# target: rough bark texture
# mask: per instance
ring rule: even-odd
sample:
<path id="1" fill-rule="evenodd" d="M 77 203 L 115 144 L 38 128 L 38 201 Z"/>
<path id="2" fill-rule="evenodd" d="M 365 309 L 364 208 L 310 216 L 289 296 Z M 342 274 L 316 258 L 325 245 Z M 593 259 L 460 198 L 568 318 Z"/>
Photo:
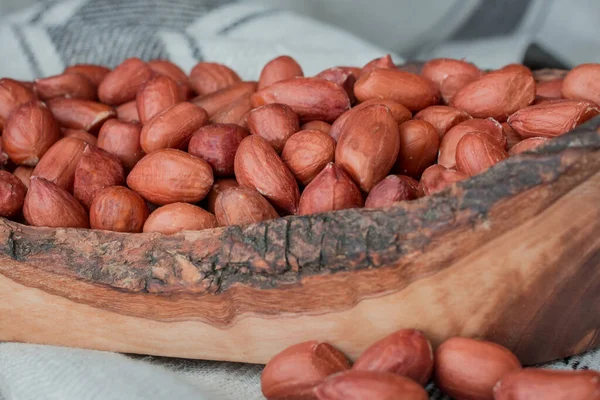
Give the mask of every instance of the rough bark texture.
<path id="1" fill-rule="evenodd" d="M 171 292 L 179 290 L 201 293 L 221 293 L 236 282 L 263 289 L 279 287 L 284 284 L 297 283 L 305 276 L 386 266 L 414 252 L 423 251 L 435 237 L 457 229 L 456 222 L 468 226 L 486 218 L 488 213 L 497 203 L 542 184 L 551 184 L 567 171 L 576 170 L 583 157 L 598 157 L 600 137 L 596 131 L 600 121 L 595 121 L 538 149 L 535 153 L 512 158 L 483 174 L 459 184 L 455 190 L 412 202 L 401 203 L 384 210 L 355 209 L 309 216 L 281 218 L 246 227 L 232 227 L 166 236 L 158 234 L 127 234 L 90 230 L 33 228 L 4 220 L 0 221 L 0 252 L 20 262 L 33 263 L 41 268 L 134 292 Z M 596 172 L 586 164 L 587 171 L 578 171 L 578 178 Z"/>

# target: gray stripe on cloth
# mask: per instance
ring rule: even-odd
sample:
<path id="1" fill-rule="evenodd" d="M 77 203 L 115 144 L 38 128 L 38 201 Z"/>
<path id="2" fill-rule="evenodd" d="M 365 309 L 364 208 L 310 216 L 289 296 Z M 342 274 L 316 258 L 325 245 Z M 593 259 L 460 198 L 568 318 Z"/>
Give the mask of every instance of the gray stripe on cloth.
<path id="1" fill-rule="evenodd" d="M 527 11 L 533 0 L 483 0 L 470 17 L 452 36 L 449 40 L 454 40 L 479 39 L 488 37 L 509 35 L 517 30 Z"/>
<path id="2" fill-rule="evenodd" d="M 31 48 L 29 46 L 21 29 L 21 27 L 17 26 L 13 26 L 12 29 L 14 33 L 18 40 L 19 44 L 29 63 L 36 77 L 42 76 L 42 72 L 40 67 Z"/>
<path id="3" fill-rule="evenodd" d="M 225 35 L 235 29 L 239 27 L 248 22 L 254 21 L 257 19 L 279 13 L 283 11 L 279 9 L 266 9 L 249 14 L 235 21 L 230 24 L 225 26 L 219 30 L 218 35 Z"/>
<path id="4" fill-rule="evenodd" d="M 155 30 L 157 29 L 182 31 L 196 19 L 217 8 L 231 2 L 233 0 L 173 0 L 169 1 L 157 0 L 97 0 L 89 1 L 76 12 L 70 19 L 67 24 L 71 25 L 88 26 L 93 25 L 97 26 L 124 27 L 144 27 Z"/>
<path id="5" fill-rule="evenodd" d="M 532 70 L 546 68 L 568 69 L 572 68 L 570 66 L 543 46 L 536 43 L 531 43 L 527 49 L 524 56 L 523 63 Z"/>
<path id="6" fill-rule="evenodd" d="M 115 27 L 111 29 L 99 29 L 95 27 L 77 27 L 71 26 L 48 27 L 47 31 L 61 57 L 65 64 L 82 63 L 86 62 L 103 64 L 113 67 L 119 64 L 125 59 L 131 57 L 138 57 L 144 60 L 149 60 L 155 58 L 166 58 L 168 54 L 160 38 L 155 34 L 154 30 L 142 26 L 122 27 Z"/>
<path id="7" fill-rule="evenodd" d="M 58 0 L 45 0 L 40 2 L 44 3 L 43 4 L 39 11 L 30 19 L 30 23 L 34 24 L 40 21 L 40 20 L 48 10 L 56 4 Z"/>
<path id="8" fill-rule="evenodd" d="M 450 31 L 445 35 L 440 35 L 439 29 L 444 29 L 442 24 L 440 28 L 429 32 L 429 35 L 425 34 L 410 48 L 403 52 L 403 56 L 407 59 L 417 59 L 419 54 L 426 54 L 431 49 L 437 46 L 441 41 L 446 40 L 446 36 L 452 32 Z M 438 20 L 443 21 L 454 21 L 460 18 L 460 16 L 468 12 L 470 4 L 464 1 L 459 1 L 452 4 L 452 7 Z"/>
<path id="9" fill-rule="evenodd" d="M 201 49 L 196 41 L 190 34 L 185 31 L 182 33 L 187 41 L 189 46 L 192 51 L 192 56 L 198 61 L 196 62 L 205 61 L 205 58 L 203 54 Z"/>

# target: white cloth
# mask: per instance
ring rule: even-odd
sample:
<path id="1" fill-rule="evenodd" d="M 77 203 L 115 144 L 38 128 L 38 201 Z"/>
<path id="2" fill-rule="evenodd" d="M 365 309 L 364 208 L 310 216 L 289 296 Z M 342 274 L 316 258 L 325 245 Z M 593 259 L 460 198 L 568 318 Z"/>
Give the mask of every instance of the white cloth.
<path id="1" fill-rule="evenodd" d="M 264 400 L 260 390 L 260 379 L 261 365 L 152 357 L 128 356 L 113 353 L 27 344 L 5 343 L 0 345 L 0 400 L 164 400 Z M 548 368 L 563 369 L 587 369 L 600 370 L 600 350 L 543 365 Z M 432 399 L 440 400 L 446 398 L 430 384 L 428 390 Z"/>
<path id="2" fill-rule="evenodd" d="M 164 370 L 160 370 L 148 363 L 132 360 L 120 354 L 46 346 L 19 344 L 2 344 L 0 348 L 0 393 L 7 399 L 45 399 L 52 400 L 75 399 L 105 400 L 132 399 L 210 399 L 199 393 L 209 393 L 208 389 L 200 390 L 183 375 Z"/>
<path id="3" fill-rule="evenodd" d="M 262 5 L 224 0 L 47 0 L 0 20 L 0 75 L 24 80 L 61 73 L 65 65 L 80 62 L 102 63 L 113 67 L 126 57 L 169 58 L 187 71 L 200 59 L 222 62 L 235 69 L 245 79 L 257 79 L 261 66 L 276 55 L 289 54 L 299 61 L 308 76 L 333 65 L 361 65 L 388 52 L 345 32 L 304 16 Z M 263 366 L 231 363 L 134 356 L 94 351 L 25 344 L 1 343 L 0 348 L 0 400 L 108 400 L 113 399 L 144 400 L 175 399 L 248 400 L 261 399 L 259 376 Z M 494 67 L 521 60 L 528 40 L 509 35 L 495 40 L 506 44 L 490 50 L 489 41 L 473 48 L 471 53 L 483 67 Z M 600 369 L 600 352 L 591 352 L 583 356 L 574 357 L 551 364 L 553 368 Z M 456 39 L 437 46 L 429 46 L 423 57 L 441 54 L 459 56 L 470 44 Z M 415 33 L 406 24 L 410 22 L 422 28 L 423 20 L 403 15 L 402 30 Z M 458 26 L 465 16 L 456 15 L 457 21 L 446 21 L 445 28 Z M 413 2 L 410 15 L 420 15 L 416 7 L 429 2 Z M 437 389 L 428 387 L 433 399 L 443 398 Z M 406 41 L 393 48 L 411 49 L 411 43 Z M 443 40 L 437 31 L 435 35 L 425 36 L 435 42 Z M 470 11 L 482 2 L 465 1 Z M 375 24 L 365 20 L 367 13 L 359 12 L 361 22 Z M 440 26 L 437 21 L 429 21 L 431 30 Z M 347 9 L 342 15 L 350 17 L 353 10 Z M 400 37 L 388 43 L 403 42 Z M 393 21 L 396 13 L 386 20 Z M 446 11 L 444 19 L 452 15 Z M 396 54 L 394 60 L 402 62 Z"/>

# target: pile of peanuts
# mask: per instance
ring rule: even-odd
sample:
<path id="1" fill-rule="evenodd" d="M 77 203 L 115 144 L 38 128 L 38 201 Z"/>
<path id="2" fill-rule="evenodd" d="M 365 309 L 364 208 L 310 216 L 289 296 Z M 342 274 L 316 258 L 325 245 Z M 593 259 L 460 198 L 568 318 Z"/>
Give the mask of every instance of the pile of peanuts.
<path id="1" fill-rule="evenodd" d="M 432 59 L 417 70 L 396 65 L 388 54 L 361 67 L 335 66 L 308 78 L 295 60 L 287 56 L 276 57 L 265 65 L 257 82 L 244 81 L 231 69 L 219 63 L 199 62 L 188 75 L 171 61 L 128 59 L 113 69 L 87 63 L 67 67 L 62 74 L 27 82 L 5 78 L 0 80 L 0 216 L 33 226 L 87 228 L 124 232 L 160 232 L 164 234 L 232 225 L 246 225 L 287 215 L 304 215 L 358 207 L 377 208 L 430 195 L 486 170 L 509 156 L 528 151 L 556 136 L 561 135 L 600 113 L 600 64 L 583 64 L 569 71 L 555 70 L 532 71 L 517 63 L 492 71 L 483 71 L 464 60 Z"/>
<path id="2" fill-rule="evenodd" d="M 269 400 L 428 400 L 429 396 L 423 386 L 429 382 L 431 377 L 441 391 L 455 400 L 600 400 L 600 372 L 587 370 L 567 371 L 533 368 L 523 368 L 515 355 L 505 347 L 492 342 L 461 337 L 453 337 L 440 344 L 434 352 L 430 343 L 423 333 L 414 329 L 403 329 L 384 338 L 367 348 L 356 360 L 353 365 L 343 353 L 328 343 L 313 341 L 305 342 L 289 347 L 273 357 L 266 366 L 261 377 L 261 386 L 264 396 Z"/>

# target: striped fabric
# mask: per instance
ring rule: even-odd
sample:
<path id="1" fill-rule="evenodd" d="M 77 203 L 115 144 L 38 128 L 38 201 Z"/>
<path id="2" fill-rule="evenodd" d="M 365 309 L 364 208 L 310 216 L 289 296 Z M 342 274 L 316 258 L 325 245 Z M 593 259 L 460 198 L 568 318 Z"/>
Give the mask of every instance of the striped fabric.
<path id="1" fill-rule="evenodd" d="M 200 60 L 218 60 L 235 69 L 245 79 L 257 79 L 261 68 L 267 61 L 281 54 L 288 54 L 298 59 L 307 74 L 315 74 L 331 65 L 332 59 L 341 65 L 361 65 L 386 52 L 352 35 L 326 25 L 289 12 L 255 4 L 239 3 L 229 0 L 48 0 L 0 20 L 0 54 L 4 54 L 0 67 L 0 75 L 25 80 L 61 73 L 66 65 L 77 63 L 97 63 L 114 67 L 127 57 L 137 57 L 147 60 L 167 57 L 188 71 Z M 298 31 L 303 32 L 301 41 L 297 36 Z"/>

